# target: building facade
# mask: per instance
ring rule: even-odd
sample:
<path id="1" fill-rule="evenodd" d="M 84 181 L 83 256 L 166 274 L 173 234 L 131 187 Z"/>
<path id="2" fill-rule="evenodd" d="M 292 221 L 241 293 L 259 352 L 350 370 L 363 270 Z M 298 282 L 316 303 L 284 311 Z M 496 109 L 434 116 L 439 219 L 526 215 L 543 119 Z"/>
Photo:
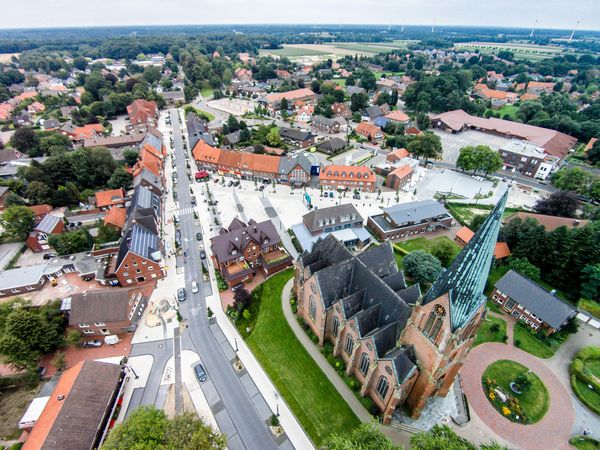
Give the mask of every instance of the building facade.
<path id="1" fill-rule="evenodd" d="M 317 235 L 323 233 L 328 233 L 348 228 L 362 228 L 363 224 L 363 218 L 351 203 L 348 203 L 330 207 L 314 209 L 303 216 L 303 222 L 309 232 L 313 235 Z"/>
<path id="2" fill-rule="evenodd" d="M 356 190 L 361 191 L 373 192 L 376 184 L 376 177 L 373 171 L 369 168 L 365 166 L 357 166 L 329 165 L 321 169 L 319 177 L 319 185 L 324 189 Z"/>
<path id="3" fill-rule="evenodd" d="M 341 356 L 346 364 L 346 374 L 355 376 L 361 384 L 360 394 L 371 398 L 383 413 L 383 423 L 390 423 L 401 405 L 407 405 L 413 417 L 418 417 L 430 397 L 447 395 L 470 349 L 484 313 L 486 300 L 483 291 L 492 261 L 492 255 L 507 197 L 505 194 L 470 243 L 461 252 L 447 270 L 438 277 L 423 296 L 418 285 L 407 286 L 402 272 L 398 271 L 390 243 L 385 243 L 353 256 L 333 235 L 317 242 L 310 252 L 304 252 L 298 259 L 293 287 L 298 300 L 298 314 L 317 336 L 320 345 L 331 341 L 335 356 Z"/>
<path id="4" fill-rule="evenodd" d="M 503 170 L 510 171 L 514 173 L 518 173 L 531 178 L 541 179 L 543 180 L 547 178 L 559 162 L 558 158 L 546 154 L 543 149 L 526 141 L 516 140 L 512 140 L 499 149 L 499 153 L 503 161 Z"/>
<path id="5" fill-rule="evenodd" d="M 383 209 L 383 213 L 369 217 L 367 223 L 367 227 L 378 237 L 382 240 L 396 240 L 415 235 L 434 232 L 443 229 L 449 229 L 452 225 L 453 219 L 449 212 L 441 204 L 434 200 L 425 200 L 423 201 L 400 204 Z"/>

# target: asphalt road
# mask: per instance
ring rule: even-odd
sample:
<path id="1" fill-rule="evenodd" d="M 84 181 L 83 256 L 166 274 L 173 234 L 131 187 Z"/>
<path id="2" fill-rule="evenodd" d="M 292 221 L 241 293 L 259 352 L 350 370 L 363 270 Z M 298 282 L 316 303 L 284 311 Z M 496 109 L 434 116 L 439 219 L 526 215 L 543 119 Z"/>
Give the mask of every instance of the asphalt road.
<path id="1" fill-rule="evenodd" d="M 193 212 L 180 213 L 180 225 L 183 247 L 187 255 L 185 259 L 185 281 L 188 300 L 180 304 L 180 311 L 183 317 L 188 323 L 189 328 L 182 336 L 182 348 L 195 351 L 199 354 L 203 365 L 224 409 L 214 415 L 220 428 L 228 434 L 228 447 L 232 449 L 273 449 L 278 448 L 265 423 L 260 417 L 249 396 L 235 372 L 231 362 L 222 350 L 210 329 L 206 311 L 206 304 L 202 278 L 202 267 L 195 235 L 202 229 L 195 224 Z M 178 178 L 177 190 L 180 209 L 184 211 L 190 211 L 191 204 L 190 183 L 187 173 L 181 128 L 176 110 L 170 110 L 173 131 L 173 137 L 177 163 L 176 167 Z M 197 281 L 200 291 L 193 295 L 191 288 L 192 281 Z M 202 383 L 203 391 L 207 388 Z"/>

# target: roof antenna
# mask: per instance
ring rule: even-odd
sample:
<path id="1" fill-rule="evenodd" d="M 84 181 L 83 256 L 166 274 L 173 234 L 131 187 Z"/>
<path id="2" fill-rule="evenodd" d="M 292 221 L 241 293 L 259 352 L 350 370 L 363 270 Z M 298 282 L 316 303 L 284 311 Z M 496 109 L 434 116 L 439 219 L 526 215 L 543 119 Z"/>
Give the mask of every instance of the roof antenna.
<path id="1" fill-rule="evenodd" d="M 532 38 L 534 34 L 534 32 L 538 23 L 538 19 L 536 19 L 534 25 L 532 29 L 529 37 Z"/>
<path id="2" fill-rule="evenodd" d="M 573 30 L 572 31 L 568 40 L 568 42 L 571 42 L 578 27 L 580 23 L 580 21 L 578 20 Z"/>

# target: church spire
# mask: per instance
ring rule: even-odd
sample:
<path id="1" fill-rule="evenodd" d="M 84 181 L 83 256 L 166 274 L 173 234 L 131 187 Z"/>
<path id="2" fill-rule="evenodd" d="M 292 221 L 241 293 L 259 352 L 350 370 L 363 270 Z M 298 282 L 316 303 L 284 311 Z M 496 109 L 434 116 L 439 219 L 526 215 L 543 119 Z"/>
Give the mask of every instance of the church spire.
<path id="1" fill-rule="evenodd" d="M 508 196 L 508 189 L 470 241 L 463 249 L 452 263 L 449 268 L 441 273 L 423 297 L 421 303 L 426 304 L 448 293 L 450 302 L 450 318 L 453 331 L 465 325 L 471 318 L 485 300 L 483 293 L 491 265 L 504 210 Z"/>

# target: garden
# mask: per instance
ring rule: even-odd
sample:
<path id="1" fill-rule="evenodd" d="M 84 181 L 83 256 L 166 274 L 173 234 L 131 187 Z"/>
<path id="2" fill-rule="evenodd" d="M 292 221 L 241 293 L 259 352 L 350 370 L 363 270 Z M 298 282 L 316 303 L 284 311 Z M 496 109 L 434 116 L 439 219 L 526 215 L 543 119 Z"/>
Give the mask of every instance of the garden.
<path id="1" fill-rule="evenodd" d="M 582 348 L 576 355 L 571 364 L 570 369 L 570 378 L 571 386 L 575 394 L 583 404 L 596 414 L 600 415 L 600 347 L 595 347 L 591 346 Z"/>
<path id="2" fill-rule="evenodd" d="M 536 332 L 529 327 L 519 322 L 514 325 L 513 341 L 514 346 L 537 357 L 546 359 L 552 357 L 560 347 L 567 339 L 571 330 L 568 324 L 559 331 L 550 336 L 546 336 L 542 333 Z"/>
<path id="3" fill-rule="evenodd" d="M 359 426 L 360 421 L 304 347 L 297 339 L 284 316 L 281 301 L 283 288 L 293 275 L 293 269 L 288 269 L 271 277 L 254 290 L 251 301 L 242 311 L 247 310 L 249 314 L 239 316 L 236 325 L 253 353 L 276 387 L 304 429 L 315 444 L 319 447 L 330 434 L 344 434 Z"/>
<path id="4" fill-rule="evenodd" d="M 482 322 L 475 339 L 473 346 L 474 347 L 486 342 L 497 342 L 506 343 L 508 337 L 506 333 L 507 329 L 506 321 L 500 318 L 488 315 Z"/>
<path id="5" fill-rule="evenodd" d="M 507 360 L 499 360 L 488 366 L 482 376 L 482 386 L 487 398 L 495 409 L 504 417 L 513 422 L 523 424 L 530 424 L 538 422 L 546 413 L 549 407 L 550 399 L 548 390 L 538 376 L 526 367 L 513 361 Z"/>

